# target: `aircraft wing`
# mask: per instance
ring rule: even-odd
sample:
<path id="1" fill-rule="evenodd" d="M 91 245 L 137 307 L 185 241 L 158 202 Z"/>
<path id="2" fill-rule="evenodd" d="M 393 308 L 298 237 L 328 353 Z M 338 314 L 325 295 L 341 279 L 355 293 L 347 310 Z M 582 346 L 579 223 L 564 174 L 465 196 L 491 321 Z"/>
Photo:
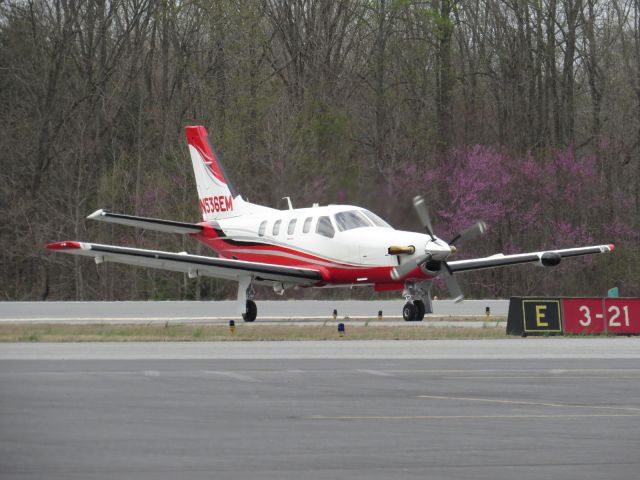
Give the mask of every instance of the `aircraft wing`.
<path id="1" fill-rule="evenodd" d="M 177 233 L 181 234 L 196 233 L 200 232 L 204 228 L 202 225 L 176 221 L 134 216 L 116 213 L 112 213 L 106 210 L 101 209 L 94 212 L 87 217 L 89 219 L 135 227 L 164 232 L 169 233 Z"/>
<path id="2" fill-rule="evenodd" d="M 501 267 L 527 263 L 537 263 L 543 266 L 554 266 L 561 262 L 562 258 L 605 253 L 614 251 L 614 245 L 604 245 L 555 250 L 508 255 L 498 254 L 487 257 L 446 262 L 453 273 L 460 272 Z"/>
<path id="3" fill-rule="evenodd" d="M 112 262 L 187 273 L 194 277 L 199 275 L 232 280 L 237 280 L 251 275 L 257 283 L 290 283 L 300 285 L 312 285 L 323 281 L 323 276 L 319 270 L 219 258 L 182 253 L 178 253 L 71 241 L 53 243 L 46 246 L 48 249 L 65 253 L 94 257 L 97 263 Z"/>

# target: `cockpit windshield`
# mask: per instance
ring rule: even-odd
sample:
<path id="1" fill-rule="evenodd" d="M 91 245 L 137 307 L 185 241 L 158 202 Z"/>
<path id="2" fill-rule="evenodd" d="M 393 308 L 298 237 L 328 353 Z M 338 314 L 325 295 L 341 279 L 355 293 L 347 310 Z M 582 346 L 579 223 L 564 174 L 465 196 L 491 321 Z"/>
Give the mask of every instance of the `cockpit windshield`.
<path id="1" fill-rule="evenodd" d="M 376 226 L 380 227 L 389 228 L 393 228 L 386 222 L 381 218 L 375 214 L 367 210 L 362 210 L 361 212 L 369 218 Z"/>
<path id="2" fill-rule="evenodd" d="M 355 210 L 340 212 L 335 215 L 335 220 L 339 230 L 342 231 L 365 227 L 371 227 L 371 224 L 363 214 L 359 211 Z"/>

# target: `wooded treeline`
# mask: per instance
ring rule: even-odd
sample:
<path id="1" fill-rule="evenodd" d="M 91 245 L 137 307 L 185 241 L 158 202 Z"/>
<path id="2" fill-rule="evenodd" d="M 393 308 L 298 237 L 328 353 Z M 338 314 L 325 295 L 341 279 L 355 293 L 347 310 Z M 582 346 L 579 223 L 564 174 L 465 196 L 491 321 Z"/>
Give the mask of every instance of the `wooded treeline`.
<path id="1" fill-rule="evenodd" d="M 529 266 L 459 275 L 467 296 L 526 294 L 599 294 L 618 284 L 623 294 L 640 296 L 640 0 L 433 0 L 429 1 L 205 0 L 0 0 L 0 293 L 2 299 L 75 299 L 220 298 L 234 293 L 234 284 L 207 279 L 191 280 L 180 274 L 107 264 L 98 266 L 86 259 L 47 253 L 45 243 L 69 239 L 205 253 L 192 239 L 89 222 L 84 217 L 102 206 L 118 212 L 189 221 L 200 220 L 194 181 L 183 132 L 185 124 L 205 124 L 240 192 L 254 202 L 285 209 L 281 196 L 290 195 L 296 207 L 318 202 L 359 204 L 377 212 L 397 228 L 421 228 L 411 205 L 412 195 L 424 194 L 440 220 L 436 228 L 444 237 L 480 217 L 491 227 L 484 239 L 462 248 L 459 257 L 594 243 L 617 243 L 615 254 L 561 264 L 559 274 Z"/>

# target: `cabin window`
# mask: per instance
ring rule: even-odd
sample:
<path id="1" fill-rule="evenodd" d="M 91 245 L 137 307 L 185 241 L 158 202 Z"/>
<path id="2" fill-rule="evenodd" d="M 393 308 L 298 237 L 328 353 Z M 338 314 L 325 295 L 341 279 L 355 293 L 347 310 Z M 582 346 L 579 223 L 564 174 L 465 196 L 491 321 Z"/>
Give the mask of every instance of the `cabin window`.
<path id="1" fill-rule="evenodd" d="M 296 217 L 295 219 L 291 219 L 288 225 L 287 232 L 288 235 L 293 235 L 297 221 Z"/>
<path id="2" fill-rule="evenodd" d="M 321 216 L 318 221 L 316 228 L 316 233 L 325 236 L 329 238 L 333 238 L 335 234 L 335 230 L 328 216 Z"/>
<path id="3" fill-rule="evenodd" d="M 260 237 L 264 236 L 266 229 L 267 225 L 267 221 L 265 220 L 266 221 L 261 222 L 259 228 L 258 234 Z"/>
<path id="4" fill-rule="evenodd" d="M 313 218 L 314 217 L 309 217 L 305 219 L 303 226 L 303 233 L 309 233 L 310 231 Z"/>
<path id="5" fill-rule="evenodd" d="M 277 236 L 279 234 L 280 228 L 282 222 L 281 220 L 277 220 L 274 224 L 272 232 L 273 236 Z"/>
<path id="6" fill-rule="evenodd" d="M 362 210 L 361 212 L 369 218 L 374 224 L 375 225 L 379 227 L 389 228 L 393 228 L 385 221 L 374 213 L 367 210 Z"/>
<path id="7" fill-rule="evenodd" d="M 356 210 L 349 211 L 341 212 L 335 214 L 335 218 L 337 226 L 340 231 L 344 231 L 353 229 L 366 227 L 370 227 L 371 225 L 367 219 L 363 214 Z"/>

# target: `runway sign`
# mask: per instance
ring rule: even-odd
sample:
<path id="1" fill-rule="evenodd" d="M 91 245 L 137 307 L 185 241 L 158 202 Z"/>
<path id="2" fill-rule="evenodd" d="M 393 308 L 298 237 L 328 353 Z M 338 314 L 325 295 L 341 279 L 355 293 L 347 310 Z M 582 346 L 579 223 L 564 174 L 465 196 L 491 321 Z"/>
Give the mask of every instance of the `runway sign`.
<path id="1" fill-rule="evenodd" d="M 531 335 L 584 334 L 609 334 L 632 335 L 640 334 L 640 298 L 559 298 L 537 297 L 512 297 L 510 300 L 507 327 L 507 334 L 524 336 Z"/>

